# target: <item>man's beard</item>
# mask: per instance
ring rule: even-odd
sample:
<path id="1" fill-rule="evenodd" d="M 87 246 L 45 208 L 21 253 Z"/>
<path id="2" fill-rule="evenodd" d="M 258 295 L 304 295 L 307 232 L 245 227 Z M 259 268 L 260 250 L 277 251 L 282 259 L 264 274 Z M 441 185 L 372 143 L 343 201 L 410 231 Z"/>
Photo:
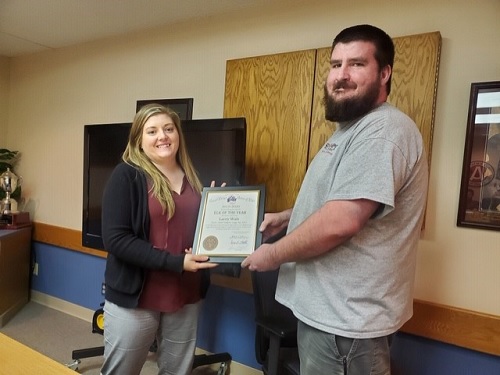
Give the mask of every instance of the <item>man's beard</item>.
<path id="1" fill-rule="evenodd" d="M 366 93 L 362 96 L 354 97 L 340 100 L 336 100 L 329 95 L 326 84 L 324 87 L 324 96 L 323 100 L 325 109 L 325 116 L 326 120 L 334 122 L 344 122 L 356 119 L 364 115 L 373 109 L 376 105 L 379 94 L 379 83 L 375 80 L 368 88 Z M 345 83 L 339 82 L 333 89 L 345 87 Z"/>

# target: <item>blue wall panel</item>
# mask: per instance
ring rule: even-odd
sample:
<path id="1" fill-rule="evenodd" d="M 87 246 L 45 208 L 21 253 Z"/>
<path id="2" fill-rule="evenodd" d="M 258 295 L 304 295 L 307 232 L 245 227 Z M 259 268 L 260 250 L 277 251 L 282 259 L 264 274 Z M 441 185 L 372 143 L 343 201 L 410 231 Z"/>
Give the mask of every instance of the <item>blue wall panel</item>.
<path id="1" fill-rule="evenodd" d="M 212 285 L 205 300 L 200 321 L 200 329 L 197 346 L 212 353 L 229 352 L 235 361 L 256 368 L 261 368 L 255 358 L 254 340 L 255 336 L 255 327 L 254 318 L 255 314 L 253 296 L 248 294 Z"/>
<path id="2" fill-rule="evenodd" d="M 235 361 L 258 368 L 254 353 L 254 310 L 253 299 L 251 295 L 211 285 L 204 303 L 200 321 L 198 340 L 198 347 L 212 353 L 229 352 Z M 99 308 L 104 299 L 101 293 L 101 285 L 104 279 L 105 259 L 90 255 L 40 243 L 34 242 L 33 247 L 36 260 L 39 265 L 39 275 L 32 278 L 32 289 L 45 294 L 65 300 L 92 310 Z"/>
<path id="3" fill-rule="evenodd" d="M 412 335 L 402 333 L 398 333 L 395 338 L 392 348 L 392 359 L 393 375 L 500 375 L 500 357 L 486 354 L 431 340 Z"/>
<path id="4" fill-rule="evenodd" d="M 38 265 L 38 276 L 32 276 L 32 289 L 64 300 L 93 310 L 98 309 L 105 298 L 101 295 L 101 287 L 104 277 L 105 259 L 98 257 L 57 247 L 36 242 L 34 242 L 32 247 L 34 252 L 34 256 Z"/>
<path id="5" fill-rule="evenodd" d="M 198 347 L 212 353 L 229 352 L 235 361 L 256 368 L 261 369 L 255 360 L 254 343 L 255 334 L 253 297 L 248 294 L 212 285 L 209 290 L 201 313 L 198 340 Z M 34 254 L 39 265 L 39 275 L 32 278 L 32 289 L 93 310 L 97 309 L 103 301 L 101 286 L 104 277 L 105 259 L 49 245 L 33 242 Z M 407 334 L 398 333 L 394 340 L 392 349 L 393 375 L 500 375 L 500 358 Z"/>

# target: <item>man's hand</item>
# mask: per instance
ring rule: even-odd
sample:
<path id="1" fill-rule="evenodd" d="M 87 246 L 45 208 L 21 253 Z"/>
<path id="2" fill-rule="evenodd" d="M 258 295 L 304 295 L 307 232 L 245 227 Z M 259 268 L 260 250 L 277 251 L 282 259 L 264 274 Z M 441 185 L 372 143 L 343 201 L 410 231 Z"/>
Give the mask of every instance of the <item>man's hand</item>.
<path id="1" fill-rule="evenodd" d="M 251 271 L 258 271 L 260 272 L 272 270 L 279 268 L 280 263 L 276 261 L 274 254 L 274 246 L 271 244 L 263 244 L 250 255 L 246 258 L 245 258 L 241 264 L 242 268 L 247 268 Z"/>
<path id="2" fill-rule="evenodd" d="M 263 241 L 265 241 L 271 237 L 277 234 L 287 226 L 291 215 L 291 210 L 287 210 L 277 213 L 267 213 L 264 215 L 264 219 L 259 227 L 259 231 L 262 232 L 263 237 Z"/>

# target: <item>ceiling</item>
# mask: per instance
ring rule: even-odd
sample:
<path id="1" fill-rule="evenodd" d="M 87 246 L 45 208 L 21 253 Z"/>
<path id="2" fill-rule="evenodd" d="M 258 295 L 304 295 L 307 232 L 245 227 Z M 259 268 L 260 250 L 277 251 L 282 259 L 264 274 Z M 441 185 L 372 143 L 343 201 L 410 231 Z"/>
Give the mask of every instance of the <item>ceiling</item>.
<path id="1" fill-rule="evenodd" d="M 0 0 L 0 56 L 15 57 L 52 49 L 56 49 L 113 36 L 117 36 L 173 24 L 184 21 L 204 18 L 216 15 L 245 11 L 265 6 L 271 2 L 276 3 L 291 2 L 295 0 Z"/>

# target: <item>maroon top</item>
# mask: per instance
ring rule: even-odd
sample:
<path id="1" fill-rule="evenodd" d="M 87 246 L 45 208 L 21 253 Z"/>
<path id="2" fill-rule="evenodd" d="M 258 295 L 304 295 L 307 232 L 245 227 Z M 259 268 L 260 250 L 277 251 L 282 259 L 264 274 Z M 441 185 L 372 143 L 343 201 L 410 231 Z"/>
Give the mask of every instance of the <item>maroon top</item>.
<path id="1" fill-rule="evenodd" d="M 184 176 L 183 183 L 180 194 L 172 193 L 176 208 L 174 216 L 168 221 L 167 215 L 163 214 L 161 205 L 150 191 L 148 195 L 149 212 L 151 221 L 149 241 L 156 247 L 175 255 L 184 253 L 185 249 L 192 247 L 201 198 L 199 194 L 195 192 Z M 185 305 L 198 302 L 200 298 L 201 276 L 199 272 L 184 272 L 180 274 L 169 271 L 148 270 L 146 274 L 146 278 L 143 290 L 140 297 L 138 307 L 163 312 L 175 312 Z"/>

